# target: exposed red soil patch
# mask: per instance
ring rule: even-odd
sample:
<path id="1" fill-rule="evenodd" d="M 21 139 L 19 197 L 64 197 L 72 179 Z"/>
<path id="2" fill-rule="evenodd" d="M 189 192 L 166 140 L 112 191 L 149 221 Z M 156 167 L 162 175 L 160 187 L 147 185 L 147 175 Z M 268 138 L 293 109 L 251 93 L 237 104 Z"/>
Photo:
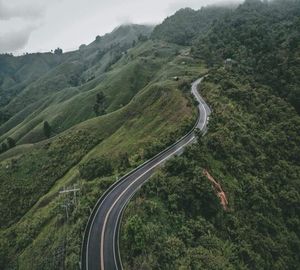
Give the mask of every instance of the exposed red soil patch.
<path id="1" fill-rule="evenodd" d="M 224 210 L 227 211 L 228 209 L 228 200 L 226 194 L 223 190 L 221 186 L 212 176 L 207 170 L 203 170 L 203 173 L 208 179 L 212 184 L 215 191 L 220 200 L 221 205 L 222 205 Z"/>

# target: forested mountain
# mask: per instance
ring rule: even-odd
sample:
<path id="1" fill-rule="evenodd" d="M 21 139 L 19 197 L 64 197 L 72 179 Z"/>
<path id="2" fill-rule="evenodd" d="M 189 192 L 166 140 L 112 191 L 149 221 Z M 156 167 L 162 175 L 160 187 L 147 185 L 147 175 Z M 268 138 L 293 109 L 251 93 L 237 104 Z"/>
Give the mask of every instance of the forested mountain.
<path id="1" fill-rule="evenodd" d="M 225 12 L 224 16 L 219 16 L 220 10 L 215 8 L 215 18 L 208 28 L 197 28 L 197 19 L 191 20 L 191 16 L 195 11 L 186 10 L 180 11 L 155 29 L 153 36 L 164 28 L 164 36 L 178 44 L 182 43 L 183 31 L 176 32 L 195 22 L 194 27 L 200 31 L 187 31 L 187 44 L 192 44 L 192 53 L 194 57 L 204 60 L 209 68 L 208 76 L 198 89 L 212 109 L 207 135 L 199 134 L 198 143 L 188 148 L 183 156 L 170 160 L 166 165 L 149 183 L 145 185 L 126 210 L 122 228 L 121 249 L 124 269 L 299 269 L 300 261 L 300 181 L 300 119 L 299 115 L 300 77 L 299 55 L 300 49 L 300 29 L 299 25 L 300 13 L 300 1 L 275 1 L 247 1 L 233 10 Z M 223 194 L 211 184 L 211 177 L 222 187 Z M 213 10 L 204 8 L 197 13 L 208 14 Z"/>
<path id="2" fill-rule="evenodd" d="M 166 165 L 142 190 L 130 204 L 126 212 L 121 240 L 123 261 L 126 269 L 191 269 L 298 269 L 300 261 L 299 253 L 300 243 L 300 206 L 300 185 L 299 181 L 300 169 L 300 117 L 288 103 L 270 93 L 268 88 L 255 82 L 251 77 L 243 75 L 237 71 L 228 71 L 219 69 L 212 72 L 199 89 L 213 110 L 207 134 L 203 137 L 199 134 L 198 143 L 187 149 L 183 156 L 170 161 Z M 220 204 L 219 194 L 211 184 L 204 171 L 209 172 L 220 185 L 225 193 L 228 204 L 225 208 Z"/>
<path id="3" fill-rule="evenodd" d="M 224 17 L 232 12 L 233 7 L 229 6 L 224 7 L 209 7 L 203 8 L 197 11 L 189 8 L 182 9 L 177 12 L 172 16 L 165 19 L 163 23 L 155 27 L 151 38 L 163 40 L 181 45 L 191 45 L 194 39 L 205 34 L 210 28 L 215 20 Z"/>
<path id="4" fill-rule="evenodd" d="M 300 8 L 298 0 L 285 1 L 275 0 L 270 2 L 266 1 L 262 2 L 258 0 L 248 0 L 243 4 L 236 8 L 230 7 L 208 7 L 195 11 L 191 9 L 184 9 L 179 11 L 154 29 L 152 37 L 161 39 L 178 44 L 187 45 L 193 45 L 194 56 L 205 60 L 210 67 L 220 64 L 226 59 L 231 59 L 243 67 L 249 73 L 255 73 L 255 79 L 261 83 L 269 85 L 273 89 L 274 93 L 288 100 L 300 113 L 300 95 L 299 88 L 294 85 L 299 85 L 300 71 L 299 53 L 300 33 Z"/>
<path id="5" fill-rule="evenodd" d="M 273 93 L 283 98 L 291 103 L 300 114 L 300 45 L 300 5 L 298 0 L 292 1 L 283 1 L 277 0 L 269 2 L 253 1 L 249 0 L 240 6 L 229 16 L 224 19 L 215 21 L 211 28 L 206 35 L 199 37 L 194 47 L 195 51 L 195 55 L 205 59 L 210 66 L 221 62 L 225 59 L 229 58 L 237 62 L 237 64 L 243 67 L 247 73 L 252 74 L 258 82 L 268 85 L 272 88 Z"/>
<path id="6" fill-rule="evenodd" d="M 196 119 L 196 105 L 190 94 L 190 82 L 207 74 L 199 90 L 212 110 L 207 134 L 197 133 L 198 141 L 186 149 L 183 155 L 169 160 L 137 194 L 128 205 L 121 223 L 120 246 L 124 269 L 298 269 L 300 264 L 300 118 L 299 114 L 300 64 L 300 4 L 299 0 L 277 0 L 271 1 L 247 0 L 239 6 L 210 6 L 199 10 L 181 9 L 158 26 L 124 25 L 103 36 L 97 36 L 91 44 L 82 44 L 77 51 L 64 53 L 58 48 L 53 52 L 18 56 L 0 54 L 0 269 L 78 269 L 83 234 L 90 212 L 99 198 L 118 178 L 161 151 L 190 130 Z M 77 193 L 60 194 L 60 190 L 78 188 Z"/>

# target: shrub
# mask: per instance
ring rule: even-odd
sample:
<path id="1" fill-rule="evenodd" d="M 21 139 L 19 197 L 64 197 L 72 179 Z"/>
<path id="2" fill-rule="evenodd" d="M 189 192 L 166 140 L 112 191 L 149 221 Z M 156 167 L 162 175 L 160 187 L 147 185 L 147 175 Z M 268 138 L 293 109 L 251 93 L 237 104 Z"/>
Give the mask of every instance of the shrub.
<path id="1" fill-rule="evenodd" d="M 46 121 L 45 120 L 43 128 L 45 136 L 48 138 L 51 136 L 51 132 L 52 132 L 50 124 Z"/>
<path id="2" fill-rule="evenodd" d="M 111 161 L 103 157 L 98 158 L 92 159 L 85 163 L 81 165 L 80 164 L 79 171 L 82 178 L 87 180 L 91 180 L 98 177 L 108 176 L 112 174 L 113 170 L 112 166 Z"/>
<path id="3" fill-rule="evenodd" d="M 14 139 L 10 137 L 7 138 L 8 147 L 11 148 L 15 147 L 16 144 Z"/>

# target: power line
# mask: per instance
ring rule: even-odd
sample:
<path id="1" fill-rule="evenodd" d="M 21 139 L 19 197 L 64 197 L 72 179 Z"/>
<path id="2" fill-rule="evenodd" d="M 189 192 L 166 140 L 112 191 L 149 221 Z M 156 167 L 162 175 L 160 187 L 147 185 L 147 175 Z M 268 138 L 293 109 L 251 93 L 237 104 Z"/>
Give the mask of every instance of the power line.
<path id="1" fill-rule="evenodd" d="M 76 188 L 76 185 L 74 184 L 73 188 L 65 189 L 65 187 L 64 186 L 63 190 L 59 191 L 59 194 L 63 194 L 62 195 L 66 194 L 73 193 L 73 203 L 75 206 L 76 208 L 77 200 L 76 193 L 80 191 L 80 188 Z M 68 223 L 69 217 L 69 208 L 71 205 L 72 204 L 66 201 L 61 203 L 61 207 L 65 208 L 67 220 Z"/>

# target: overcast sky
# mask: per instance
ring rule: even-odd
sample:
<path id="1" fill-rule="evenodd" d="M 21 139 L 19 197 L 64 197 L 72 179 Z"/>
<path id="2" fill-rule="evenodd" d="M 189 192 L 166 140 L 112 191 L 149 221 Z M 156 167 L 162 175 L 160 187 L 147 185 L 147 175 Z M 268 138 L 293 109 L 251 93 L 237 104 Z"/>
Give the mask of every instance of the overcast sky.
<path id="1" fill-rule="evenodd" d="M 83 43 L 87 44 L 93 41 L 96 35 L 102 35 L 113 30 L 117 26 L 124 23 L 148 23 L 155 24 L 159 23 L 166 17 L 182 7 L 191 7 L 198 10 L 200 7 L 219 2 L 221 0 L 0 0 L 0 53 L 7 52 L 12 52 L 15 54 L 20 54 L 26 52 L 49 51 L 58 47 L 68 50 L 76 49 Z"/>

